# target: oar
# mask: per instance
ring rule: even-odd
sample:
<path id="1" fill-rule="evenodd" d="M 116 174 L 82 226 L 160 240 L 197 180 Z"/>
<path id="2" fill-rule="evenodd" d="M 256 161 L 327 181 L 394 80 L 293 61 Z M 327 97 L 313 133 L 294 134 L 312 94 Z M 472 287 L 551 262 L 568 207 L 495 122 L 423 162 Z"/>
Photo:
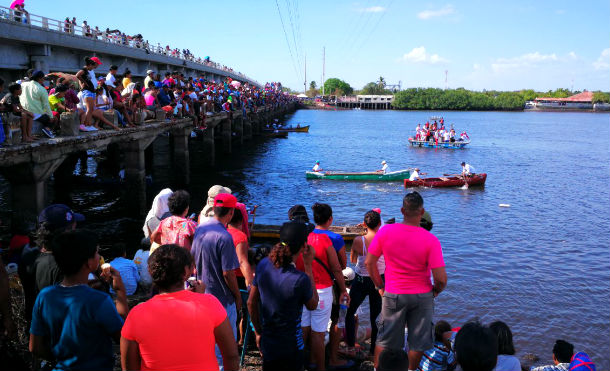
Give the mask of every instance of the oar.
<path id="1" fill-rule="evenodd" d="M 463 187 L 461 188 L 464 189 L 468 189 L 468 184 L 467 180 L 468 176 L 466 175 L 462 175 L 465 183 Z"/>
<path id="2" fill-rule="evenodd" d="M 451 176 L 453 177 L 458 176 L 462 176 L 462 174 L 443 174 L 443 176 Z"/>

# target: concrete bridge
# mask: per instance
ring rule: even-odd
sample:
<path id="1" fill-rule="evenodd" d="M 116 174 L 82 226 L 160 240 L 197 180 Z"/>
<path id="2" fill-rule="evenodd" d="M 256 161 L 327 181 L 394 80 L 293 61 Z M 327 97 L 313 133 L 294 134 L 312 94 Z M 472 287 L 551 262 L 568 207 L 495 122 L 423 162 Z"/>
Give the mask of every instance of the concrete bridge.
<path id="1" fill-rule="evenodd" d="M 30 68 L 41 70 L 46 73 L 53 72 L 76 73 L 83 65 L 85 56 L 95 55 L 103 61 L 104 65 L 98 72 L 106 74 L 109 66 L 114 64 L 118 66 L 120 75 L 128 68 L 134 77 L 144 77 L 149 69 L 153 70 L 162 74 L 169 71 L 178 71 L 188 77 L 197 77 L 204 75 L 207 80 L 219 81 L 227 77 L 261 87 L 258 82 L 239 73 L 226 69 L 214 62 L 197 62 L 192 58 L 185 59 L 163 54 L 165 51 L 155 46 L 147 46 L 130 42 L 126 44 L 118 43 L 109 35 L 86 37 L 79 26 L 73 26 L 67 33 L 63 22 L 32 14 L 27 18 L 29 23 L 23 23 L 23 19 L 15 16 L 14 11 L 0 6 L 0 76 L 6 81 L 13 81 L 23 78 L 24 71 Z"/>
<path id="2" fill-rule="evenodd" d="M 174 173 L 180 178 L 178 182 L 185 184 L 190 183 L 189 156 L 189 140 L 193 125 L 192 119 L 180 119 L 173 122 L 163 119 L 159 121 L 148 121 L 137 127 L 113 131 L 108 130 L 84 133 L 73 136 L 63 136 L 52 139 L 42 139 L 33 143 L 15 145 L 0 149 L 0 174 L 7 179 L 11 186 L 13 217 L 35 220 L 35 216 L 47 205 L 48 200 L 46 183 L 53 174 L 56 182 L 64 175 L 71 175 L 80 156 L 87 150 L 98 149 L 116 148 L 124 154 L 125 186 L 128 196 L 129 209 L 140 215 L 146 211 L 146 159 L 145 152 L 152 142 L 162 133 L 170 133 L 169 138 L 172 144 Z M 243 114 L 241 110 L 233 112 L 231 116 L 223 112 L 206 118 L 206 128 L 203 132 L 204 151 L 206 155 L 205 162 L 210 165 L 214 165 L 217 142 L 225 153 L 231 153 L 234 146 L 240 146 L 249 141 L 256 135 L 260 135 L 265 124 L 295 110 L 296 102 L 280 107 L 261 107 L 255 112 Z M 73 123 L 78 128 L 78 119 Z"/>

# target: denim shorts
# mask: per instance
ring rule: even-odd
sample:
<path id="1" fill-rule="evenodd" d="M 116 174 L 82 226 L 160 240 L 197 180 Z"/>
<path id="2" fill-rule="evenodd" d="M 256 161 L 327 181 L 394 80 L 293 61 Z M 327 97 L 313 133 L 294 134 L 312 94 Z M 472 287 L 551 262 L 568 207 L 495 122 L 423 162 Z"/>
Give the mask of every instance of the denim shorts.
<path id="1" fill-rule="evenodd" d="M 96 94 L 95 93 L 88 90 L 83 90 L 81 91 L 83 99 L 90 98 L 95 98 L 96 96 Z"/>

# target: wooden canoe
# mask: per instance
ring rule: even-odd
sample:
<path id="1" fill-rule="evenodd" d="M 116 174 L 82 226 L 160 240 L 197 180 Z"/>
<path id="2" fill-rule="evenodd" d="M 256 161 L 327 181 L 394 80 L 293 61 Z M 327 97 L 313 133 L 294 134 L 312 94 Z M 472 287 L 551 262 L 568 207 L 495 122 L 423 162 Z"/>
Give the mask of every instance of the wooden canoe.
<path id="1" fill-rule="evenodd" d="M 338 172 L 328 171 L 316 172 L 310 171 L 306 172 L 306 179 L 344 180 L 351 181 L 401 181 L 410 177 L 411 168 L 392 172 L 384 174 L 381 172 Z"/>
<path id="2" fill-rule="evenodd" d="M 310 125 L 305 125 L 307 126 L 297 127 L 292 127 L 294 126 L 278 128 L 278 131 L 283 132 L 281 131 L 290 132 L 309 132 Z"/>
<path id="3" fill-rule="evenodd" d="M 464 178 L 455 176 L 456 177 L 425 178 L 412 181 L 405 179 L 404 184 L 405 188 L 418 187 L 429 187 L 433 188 L 446 187 L 456 187 L 463 186 L 465 183 Z M 475 174 L 467 178 L 468 186 L 482 186 L 485 184 L 487 173 L 482 173 L 480 174 Z"/>
<path id="4" fill-rule="evenodd" d="M 272 225 L 254 224 L 251 230 L 251 235 L 253 238 L 266 239 L 279 239 L 279 231 L 281 226 L 276 225 Z M 364 235 L 365 231 L 364 227 L 360 225 L 352 225 L 348 226 L 331 226 L 330 230 L 341 235 L 345 241 L 353 241 L 354 238 L 359 236 Z"/>

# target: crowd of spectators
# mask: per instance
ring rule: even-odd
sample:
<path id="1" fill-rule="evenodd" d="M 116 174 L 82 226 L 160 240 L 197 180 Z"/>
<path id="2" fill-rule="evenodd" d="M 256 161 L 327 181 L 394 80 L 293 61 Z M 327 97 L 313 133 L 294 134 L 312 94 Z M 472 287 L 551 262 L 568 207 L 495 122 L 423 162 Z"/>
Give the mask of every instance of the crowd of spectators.
<path id="1" fill-rule="evenodd" d="M 355 369 L 358 361 L 372 360 L 376 370 L 517 371 L 525 369 L 516 354 L 511 327 L 498 320 L 486 326 L 475 320 L 456 328 L 442 319 L 433 324 L 434 302 L 448 284 L 440 241 L 420 224 L 425 211 L 422 198 L 416 191 L 405 195 L 402 205 L 403 222 L 383 224 L 378 209 L 364 214 L 366 232 L 354 248 L 356 273 L 348 267 L 343 238 L 330 230 L 333 220 L 331 206 L 318 202 L 312 206 L 314 223 L 310 222 L 306 207 L 297 204 L 288 211 L 288 221 L 281 226 L 279 241 L 262 260 L 254 261 L 248 255 L 250 234 L 246 207 L 233 196 L 229 188 L 217 185 L 210 188 L 203 211 L 189 216 L 190 195 L 185 191 L 164 189 L 155 199 L 143 226 L 144 238 L 132 261 L 126 257 L 126 246 L 121 243 L 100 257 L 96 233 L 79 228 L 85 217 L 64 205 L 51 205 L 41 212 L 33 241 L 25 235 L 15 235 L 7 262 L 16 265 L 25 300 L 24 312 L 29 324 L 29 346 L 35 365 L 42 359 L 55 370 L 112 370 L 116 362 L 112 342 L 120 344 L 120 361 L 123 370 L 239 370 L 238 347 L 248 347 L 244 332 L 238 331 L 240 321 L 251 320 L 264 370 L 320 370 Z M 530 371 L 595 371 L 595 365 L 584 352 L 577 352 L 568 341 L 557 340 L 549 354 L 554 363 L 534 368 Z M 16 336 L 5 265 L 0 263 L 0 338 Z M 127 299 L 139 295 L 142 303 L 131 308 Z M 371 338 L 370 355 L 354 350 L 365 349 L 367 339 Z"/>
<path id="2" fill-rule="evenodd" d="M 119 76 L 117 65 L 111 65 L 105 75 L 99 75 L 103 62 L 97 57 L 86 57 L 84 66 L 76 75 L 54 74 L 45 75 L 42 71 L 28 70 L 24 78 L 8 85 L 8 93 L 3 92 L 4 82 L 0 80 L 0 112 L 11 113 L 19 118 L 23 143 L 37 139 L 32 133 L 33 120 L 39 122 L 45 135 L 52 138 L 58 133 L 60 117 L 63 112 L 76 114 L 80 121 L 80 132 L 96 131 L 105 128 L 118 130 L 122 127 L 133 127 L 146 120 L 155 119 L 158 111 L 163 110 L 168 121 L 178 118 L 192 118 L 196 127 L 203 129 L 207 117 L 223 112 L 231 116 L 234 111 L 241 110 L 245 116 L 263 106 L 276 108 L 297 98 L 282 91 L 281 83 L 268 83 L 262 88 L 228 78 L 219 82 L 207 80 L 204 75 L 187 77 L 180 72 L 166 72 L 163 76 L 149 69 L 143 83 L 132 81 L 132 72 L 127 69 Z M 118 126 L 106 117 L 105 112 L 114 113 L 117 117 Z"/>

